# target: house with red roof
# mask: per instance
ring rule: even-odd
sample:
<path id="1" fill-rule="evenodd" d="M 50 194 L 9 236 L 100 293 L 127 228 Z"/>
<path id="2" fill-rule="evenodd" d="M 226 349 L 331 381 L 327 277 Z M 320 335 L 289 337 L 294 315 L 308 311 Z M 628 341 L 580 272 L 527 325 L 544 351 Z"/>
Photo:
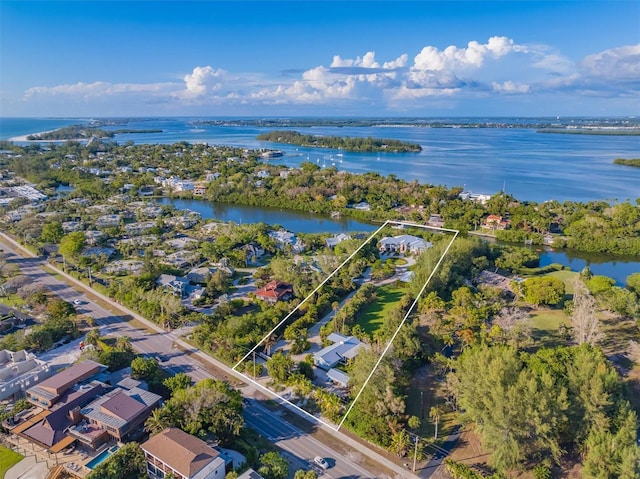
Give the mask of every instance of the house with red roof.
<path id="1" fill-rule="evenodd" d="M 273 280 L 255 292 L 256 297 L 270 303 L 275 303 L 279 301 L 284 301 L 290 299 L 293 295 L 293 285 L 281 281 Z"/>

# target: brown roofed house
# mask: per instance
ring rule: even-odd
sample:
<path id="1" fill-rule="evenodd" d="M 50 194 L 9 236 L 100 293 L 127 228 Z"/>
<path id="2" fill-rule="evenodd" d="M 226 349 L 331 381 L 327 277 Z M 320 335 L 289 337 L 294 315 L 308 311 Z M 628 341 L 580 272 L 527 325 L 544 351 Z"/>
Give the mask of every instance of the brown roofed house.
<path id="1" fill-rule="evenodd" d="M 293 294 L 293 285 L 284 282 L 273 280 L 260 289 L 255 292 L 256 297 L 257 297 L 271 303 L 275 303 L 282 300 L 288 300 Z"/>
<path id="2" fill-rule="evenodd" d="M 28 400 L 35 405 L 42 407 L 50 408 L 58 401 L 61 396 L 73 386 L 97 374 L 107 367 L 90 360 L 86 360 L 61 371 L 35 386 L 26 391 L 26 395 Z"/>
<path id="3" fill-rule="evenodd" d="M 220 457 L 219 452 L 210 447 L 203 441 L 196 437 L 186 433 L 177 428 L 167 428 L 141 445 L 145 455 L 149 477 L 154 478 L 160 478 L 171 472 L 177 479 L 223 479 L 226 475 L 224 458 Z"/>

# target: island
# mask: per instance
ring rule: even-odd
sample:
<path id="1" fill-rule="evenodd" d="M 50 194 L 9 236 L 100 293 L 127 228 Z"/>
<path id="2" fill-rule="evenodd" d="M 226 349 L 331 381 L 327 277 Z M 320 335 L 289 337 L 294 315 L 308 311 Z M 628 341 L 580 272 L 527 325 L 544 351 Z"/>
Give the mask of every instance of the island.
<path id="1" fill-rule="evenodd" d="M 129 134 L 162 133 L 161 129 L 121 129 L 109 131 L 94 127 L 83 125 L 74 125 L 65 127 L 52 131 L 29 135 L 25 138 L 29 141 L 51 141 L 72 140 L 96 138 L 112 138 L 119 134 Z"/>
<path id="2" fill-rule="evenodd" d="M 613 161 L 614 165 L 615 164 L 640 168 L 640 158 L 632 159 L 628 159 L 618 158 Z"/>
<path id="3" fill-rule="evenodd" d="M 357 138 L 347 137 L 304 135 L 295 131 L 279 130 L 275 130 L 267 133 L 260 134 L 256 139 L 261 140 L 289 144 L 308 147 L 331 148 L 355 152 L 390 152 L 394 153 L 418 152 L 423 149 L 419 144 L 403 142 L 395 139 L 383 139 L 368 137 L 355 137 Z"/>

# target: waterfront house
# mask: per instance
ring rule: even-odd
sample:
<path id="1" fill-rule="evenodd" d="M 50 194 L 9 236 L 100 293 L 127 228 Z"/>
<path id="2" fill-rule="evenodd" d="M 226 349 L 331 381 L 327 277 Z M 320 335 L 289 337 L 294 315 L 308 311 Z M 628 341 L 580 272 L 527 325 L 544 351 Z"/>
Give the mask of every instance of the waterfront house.
<path id="1" fill-rule="evenodd" d="M 338 244 L 343 241 L 351 239 L 351 236 L 342 233 L 335 235 L 332 237 L 327 239 L 326 242 L 327 247 L 328 247 L 332 249 Z"/>
<path id="2" fill-rule="evenodd" d="M 419 254 L 432 246 L 432 244 L 421 238 L 411 235 L 400 235 L 393 237 L 384 237 L 379 241 L 378 246 L 381 253 L 413 254 Z"/>
<path id="3" fill-rule="evenodd" d="M 491 214 L 484 219 L 482 227 L 487 229 L 496 230 L 504 230 L 510 228 L 510 220 L 506 219 L 499 215 L 495 215 Z"/>
<path id="4" fill-rule="evenodd" d="M 226 474 L 225 462 L 220 453 L 209 446 L 203 441 L 177 428 L 172 427 L 166 429 L 152 437 L 140 446 L 144 452 L 147 466 L 147 472 L 150 478 L 157 479 L 164 478 L 169 472 L 177 479 L 223 479 Z"/>

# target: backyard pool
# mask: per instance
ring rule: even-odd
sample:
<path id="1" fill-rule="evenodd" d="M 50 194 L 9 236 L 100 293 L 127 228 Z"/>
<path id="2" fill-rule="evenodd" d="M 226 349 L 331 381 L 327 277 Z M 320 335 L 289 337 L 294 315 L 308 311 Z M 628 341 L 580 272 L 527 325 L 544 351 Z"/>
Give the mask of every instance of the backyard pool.
<path id="1" fill-rule="evenodd" d="M 92 470 L 107 459 L 119 449 L 117 445 L 103 451 L 97 456 L 90 461 L 90 462 L 86 464 L 86 467 Z"/>

